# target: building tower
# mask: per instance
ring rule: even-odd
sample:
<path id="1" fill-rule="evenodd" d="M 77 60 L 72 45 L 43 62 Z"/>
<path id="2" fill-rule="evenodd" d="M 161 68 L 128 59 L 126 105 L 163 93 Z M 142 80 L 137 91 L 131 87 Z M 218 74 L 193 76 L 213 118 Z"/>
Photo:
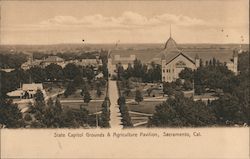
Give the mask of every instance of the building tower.
<path id="1" fill-rule="evenodd" d="M 195 64 L 196 68 L 199 68 L 200 66 L 200 59 L 197 53 L 195 56 Z"/>
<path id="2" fill-rule="evenodd" d="M 235 50 L 234 49 L 233 56 L 233 71 L 235 74 L 236 76 L 238 73 L 238 52 Z"/>

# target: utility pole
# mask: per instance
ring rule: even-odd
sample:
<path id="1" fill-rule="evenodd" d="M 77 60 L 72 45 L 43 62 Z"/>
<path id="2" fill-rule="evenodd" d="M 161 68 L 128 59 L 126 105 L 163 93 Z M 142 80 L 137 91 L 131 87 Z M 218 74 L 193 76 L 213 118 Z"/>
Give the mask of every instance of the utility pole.
<path id="1" fill-rule="evenodd" d="M 98 128 L 98 119 L 97 106 L 95 106 L 96 110 L 96 128 Z"/>

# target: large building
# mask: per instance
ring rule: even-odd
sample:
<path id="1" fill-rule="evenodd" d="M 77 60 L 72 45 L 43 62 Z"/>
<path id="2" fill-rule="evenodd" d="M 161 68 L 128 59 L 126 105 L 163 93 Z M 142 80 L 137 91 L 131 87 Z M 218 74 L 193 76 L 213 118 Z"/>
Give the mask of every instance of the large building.
<path id="1" fill-rule="evenodd" d="M 63 69 L 66 65 L 66 63 L 64 59 L 57 56 L 49 56 L 48 58 L 44 59 L 41 63 L 43 67 L 45 67 L 51 64 L 56 64 L 62 67 Z"/>
<path id="2" fill-rule="evenodd" d="M 127 69 L 129 64 L 131 64 L 132 67 L 134 62 L 134 61 L 136 58 L 137 57 L 133 54 L 128 56 L 122 56 L 118 54 L 114 54 L 114 55 L 109 54 L 109 58 L 108 63 L 109 71 L 112 75 L 115 74 L 116 74 L 117 70 L 116 70 L 118 65 L 124 66 L 122 67 L 125 69 Z"/>
<path id="3" fill-rule="evenodd" d="M 213 49 L 207 48 L 201 49 L 183 50 L 179 49 L 177 44 L 173 38 L 172 37 L 170 32 L 170 36 L 165 45 L 164 49 L 161 54 L 162 77 L 162 81 L 165 82 L 170 82 L 174 81 L 179 78 L 179 73 L 185 68 L 190 68 L 194 70 L 200 67 L 201 61 L 206 61 L 211 60 L 213 57 L 226 65 L 228 69 L 235 73 L 237 76 L 238 68 L 237 70 L 238 60 L 238 55 L 235 51 L 231 50 L 232 54 L 231 53 L 231 57 L 227 57 L 220 55 L 223 50 Z"/>
<path id="4" fill-rule="evenodd" d="M 46 93 L 43 87 L 42 83 L 32 83 L 28 84 L 22 84 L 22 87 L 16 90 L 12 91 L 6 94 L 11 98 L 16 98 L 25 99 L 29 99 L 34 98 L 34 96 L 37 92 L 37 90 L 41 90 L 44 96 L 45 97 L 46 97 Z"/>

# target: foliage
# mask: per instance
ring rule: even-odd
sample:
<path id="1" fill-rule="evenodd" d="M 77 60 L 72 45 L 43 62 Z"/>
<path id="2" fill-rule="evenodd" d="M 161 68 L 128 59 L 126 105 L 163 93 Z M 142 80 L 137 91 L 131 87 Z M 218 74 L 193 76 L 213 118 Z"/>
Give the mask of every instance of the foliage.
<path id="1" fill-rule="evenodd" d="M 102 92 L 100 88 L 101 87 L 97 87 L 96 93 L 99 98 L 102 94 Z"/>
<path id="2" fill-rule="evenodd" d="M 64 96 L 67 97 L 70 95 L 71 95 L 76 92 L 76 86 L 74 82 L 69 82 L 69 84 L 68 84 L 66 89 L 64 93 Z"/>
<path id="3" fill-rule="evenodd" d="M 133 127 L 133 125 L 129 114 L 128 109 L 126 105 L 126 104 L 125 100 L 126 101 L 125 97 L 121 97 L 118 99 L 118 103 L 120 111 L 122 116 L 122 120 L 123 126 L 124 128 Z"/>
<path id="4" fill-rule="evenodd" d="M 102 105 L 102 112 L 100 118 L 101 118 L 100 122 L 100 126 L 104 128 L 106 128 L 110 127 L 109 120 L 110 122 L 110 108 L 109 110 L 110 106 L 110 103 L 109 98 L 105 98 L 105 99 Z"/>
<path id="5" fill-rule="evenodd" d="M 54 81 L 61 80 L 65 77 L 63 75 L 63 71 L 62 67 L 56 64 L 53 63 L 45 67 L 46 75 L 47 73 L 47 79 L 51 81 Z"/>
<path id="6" fill-rule="evenodd" d="M 66 65 L 63 70 L 64 74 L 64 77 L 67 79 L 73 80 L 76 76 L 81 76 L 79 77 L 83 76 L 81 74 L 80 68 L 74 64 L 72 63 L 70 63 Z"/>
<path id="7" fill-rule="evenodd" d="M 126 104 L 126 100 L 124 96 L 120 96 L 122 97 L 119 97 L 117 102 L 119 106 L 120 105 L 125 105 Z"/>
<path id="8" fill-rule="evenodd" d="M 23 53 L 10 53 L 6 52 L 8 53 L 0 53 L 0 68 L 14 68 L 16 69 L 20 68 L 23 63 L 27 61 L 27 55 Z"/>
<path id="9" fill-rule="evenodd" d="M 29 72 L 31 76 L 33 81 L 37 83 L 39 83 L 45 81 L 47 79 L 47 75 L 44 69 L 40 67 L 36 66 L 32 67 L 27 71 Z"/>
<path id="10" fill-rule="evenodd" d="M 135 101 L 139 104 L 142 100 L 143 102 L 143 97 L 141 91 L 140 90 L 136 90 L 135 95 Z"/>
<path id="11" fill-rule="evenodd" d="M 83 96 L 84 102 L 85 103 L 89 103 L 91 101 L 91 97 L 89 92 L 86 90 L 84 92 L 84 98 Z"/>
<path id="12" fill-rule="evenodd" d="M 161 127 L 194 127 L 205 126 L 214 125 L 215 123 L 215 116 L 212 112 L 209 107 L 205 105 L 205 103 L 198 101 L 196 102 L 189 98 L 185 98 L 184 96 L 180 95 L 175 95 L 175 97 L 174 98 L 170 98 L 165 102 L 155 107 L 155 112 L 152 117 L 149 121 L 149 126 L 152 127 L 156 127 L 154 126 Z"/>
<path id="13" fill-rule="evenodd" d="M 133 67 L 129 62 L 128 66 L 129 67 L 125 70 L 121 64 L 118 64 L 117 67 L 117 75 L 118 80 L 122 80 L 132 78 L 138 78 L 142 80 L 144 82 L 156 82 L 161 81 L 161 66 L 153 62 L 150 64 L 149 65 L 143 64 L 142 63 L 140 60 L 136 59 L 135 59 L 133 63 Z"/>
<path id="14" fill-rule="evenodd" d="M 22 113 L 21 113 L 16 104 L 13 104 L 11 100 L 0 100 L 0 123 L 1 125 L 6 127 L 7 128 L 16 128 L 23 127 Z"/>
<path id="15" fill-rule="evenodd" d="M 179 78 L 192 82 L 193 82 L 194 76 L 194 71 L 193 73 L 192 69 L 188 68 L 184 68 L 179 74 Z"/>

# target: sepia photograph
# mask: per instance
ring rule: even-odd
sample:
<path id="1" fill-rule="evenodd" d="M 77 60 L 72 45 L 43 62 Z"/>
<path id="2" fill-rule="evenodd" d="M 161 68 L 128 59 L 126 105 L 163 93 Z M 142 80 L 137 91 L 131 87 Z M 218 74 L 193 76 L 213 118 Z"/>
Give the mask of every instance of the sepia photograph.
<path id="1" fill-rule="evenodd" d="M 0 129 L 2 133 L 8 135 L 8 131 L 15 133 L 21 131 L 36 133 L 38 131 L 52 132 L 54 138 L 66 137 L 64 133 L 56 132 L 62 130 L 98 132 L 98 135 L 85 133 L 72 136 L 99 137 L 108 137 L 109 131 L 117 130 L 121 133 L 112 132 L 114 138 L 139 136 L 143 137 L 148 136 L 162 138 L 172 136 L 191 136 L 185 130 L 192 129 L 192 136 L 203 136 L 197 131 L 193 132 L 193 129 L 216 129 L 220 128 L 249 131 L 250 120 L 249 89 L 249 0 L 243 0 L 236 1 L 230 0 L 176 0 L 154 1 L 147 0 L 137 1 L 110 0 L 101 1 L 77 0 L 29 1 L 1 0 L 0 5 L 0 73 Z M 162 135 L 152 132 L 157 129 L 181 132 L 173 133 L 162 132 Z M 131 133 L 138 130 L 150 131 L 150 133 L 143 132 Z M 111 153 L 112 158 L 120 158 Z M 124 135 L 122 131 L 130 133 Z M 9 153 L 4 157 L 8 158 Z M 5 144 L 1 143 L 3 148 Z"/>

